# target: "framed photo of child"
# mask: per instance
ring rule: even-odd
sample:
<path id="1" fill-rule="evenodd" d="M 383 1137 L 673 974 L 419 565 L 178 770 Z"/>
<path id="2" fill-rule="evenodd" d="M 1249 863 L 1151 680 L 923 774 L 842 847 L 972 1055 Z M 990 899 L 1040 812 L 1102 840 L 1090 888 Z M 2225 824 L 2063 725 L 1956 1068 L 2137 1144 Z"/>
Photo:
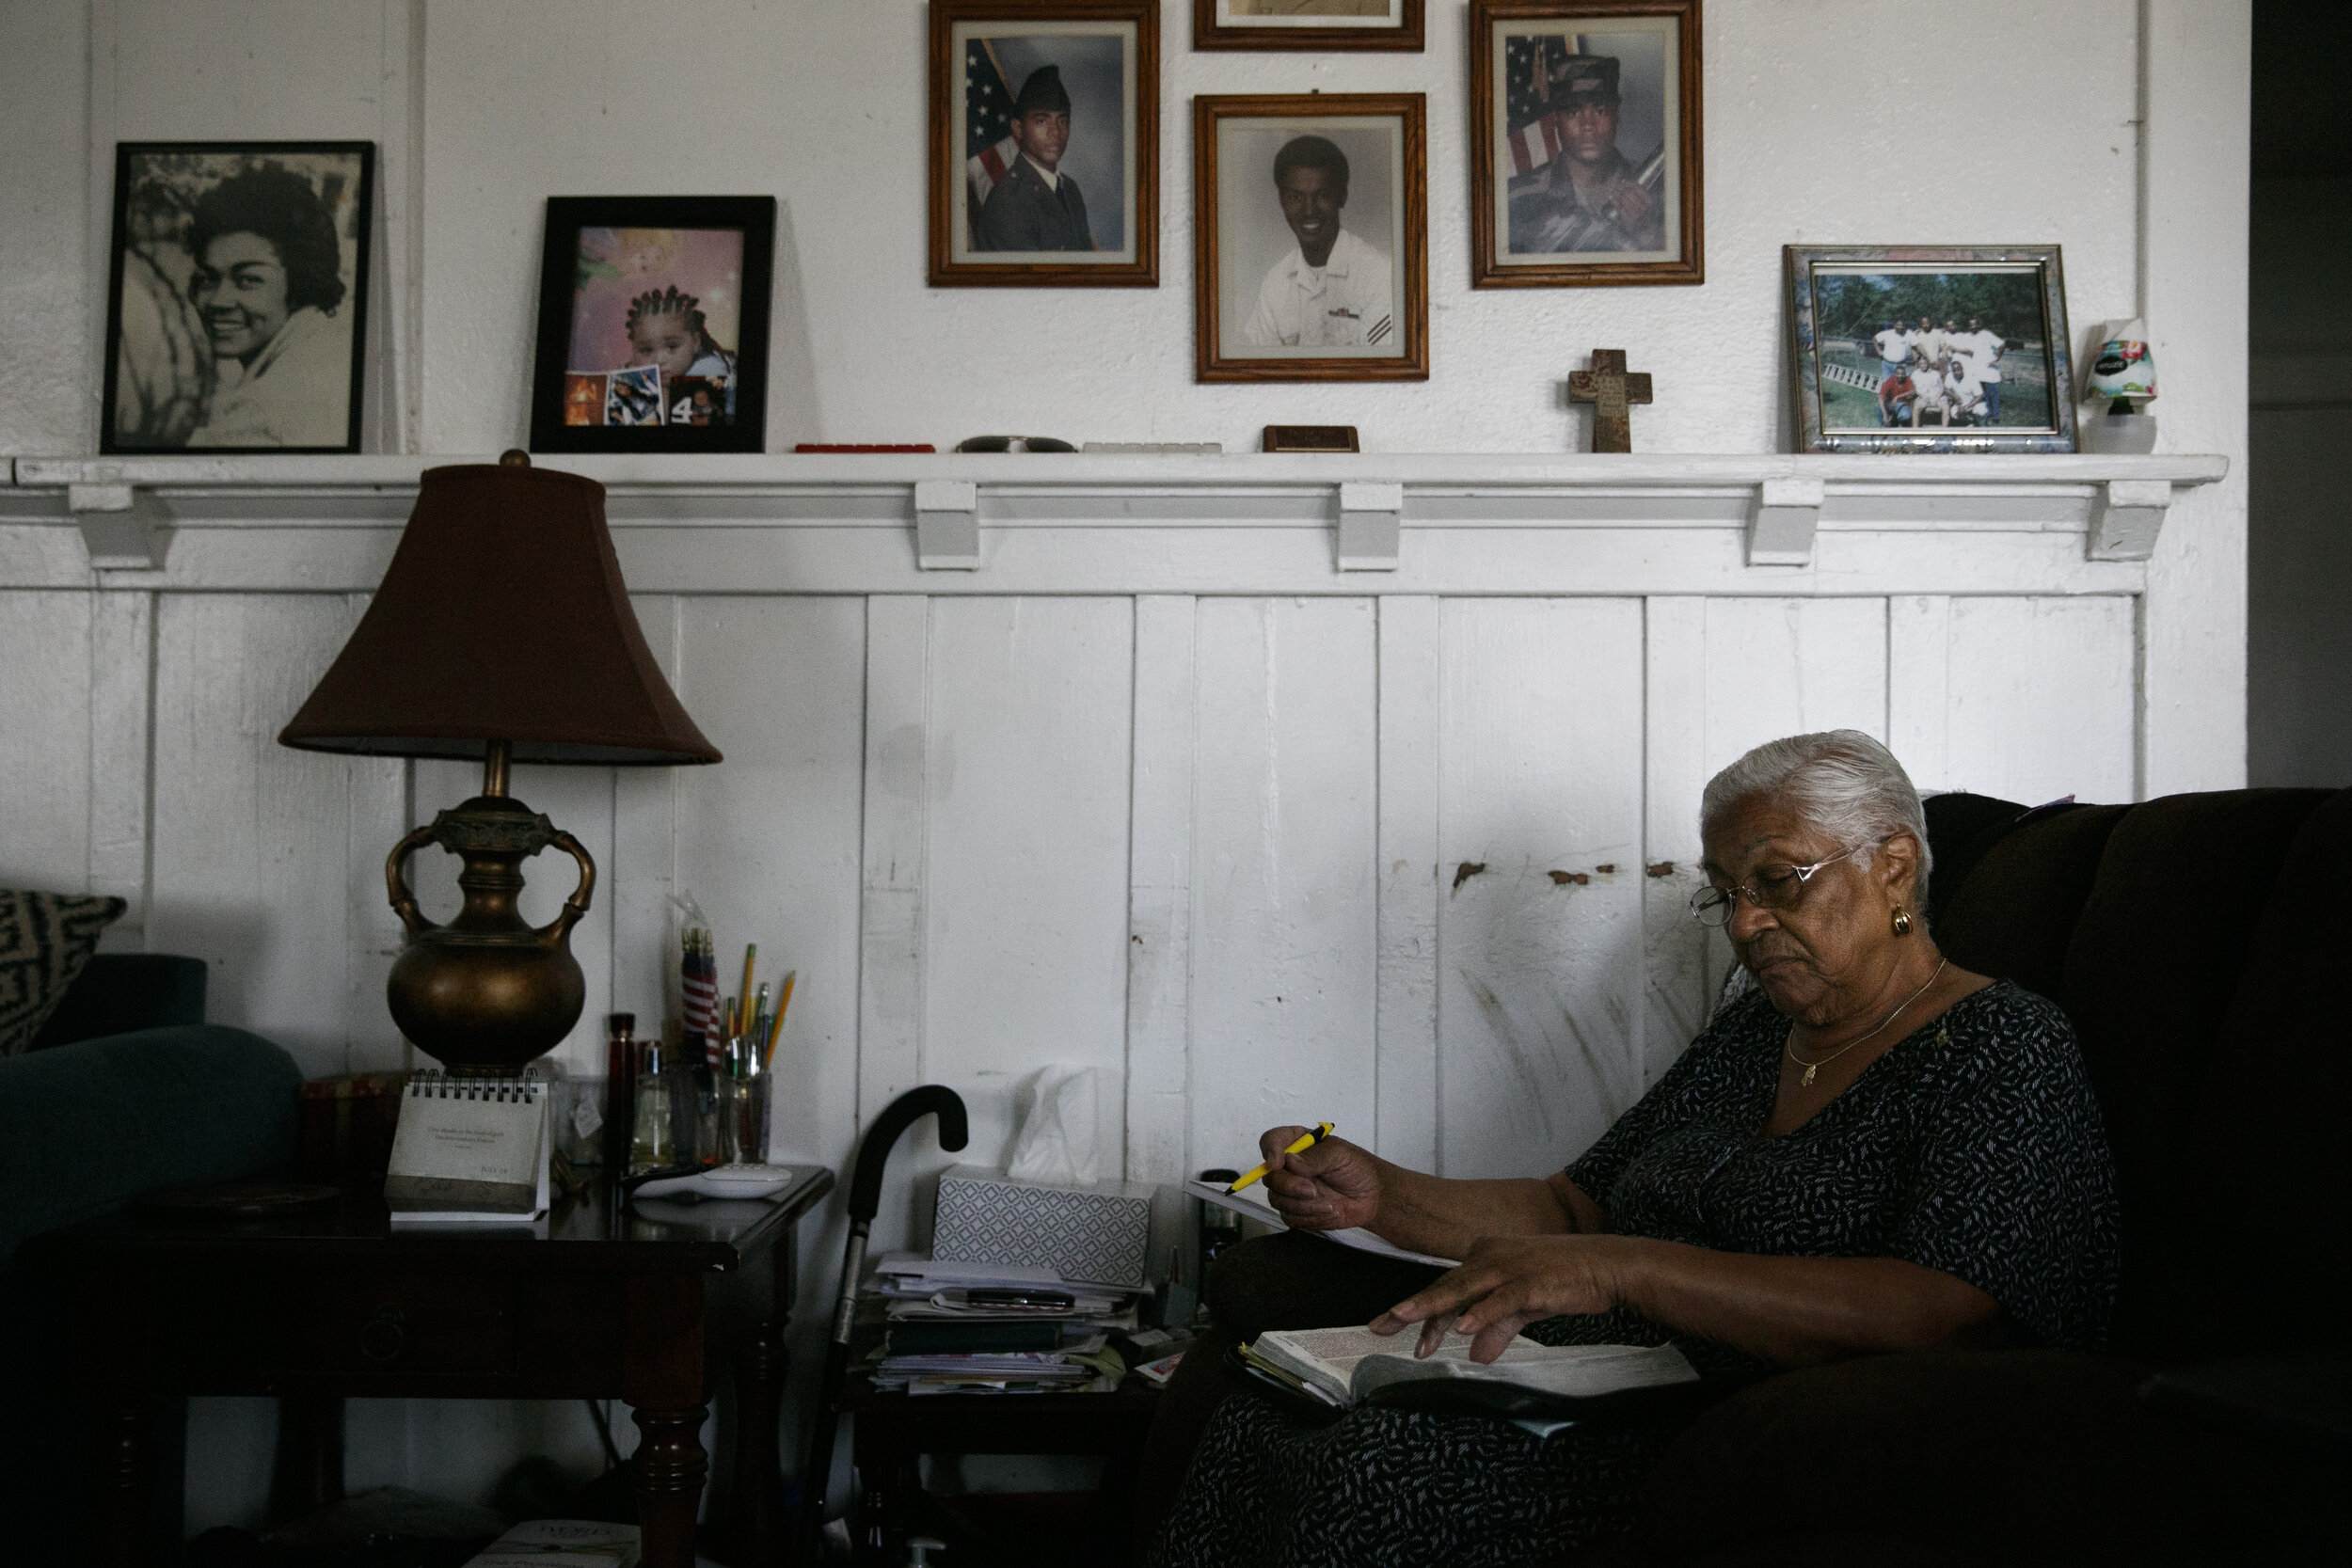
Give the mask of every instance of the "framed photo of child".
<path id="1" fill-rule="evenodd" d="M 542 263 L 530 445 L 537 451 L 762 451 L 775 207 L 773 197 L 550 198 Z"/>
<path id="2" fill-rule="evenodd" d="M 1152 288 L 1158 284 L 1158 0 L 931 0 L 930 17 L 929 282 L 933 286 Z"/>

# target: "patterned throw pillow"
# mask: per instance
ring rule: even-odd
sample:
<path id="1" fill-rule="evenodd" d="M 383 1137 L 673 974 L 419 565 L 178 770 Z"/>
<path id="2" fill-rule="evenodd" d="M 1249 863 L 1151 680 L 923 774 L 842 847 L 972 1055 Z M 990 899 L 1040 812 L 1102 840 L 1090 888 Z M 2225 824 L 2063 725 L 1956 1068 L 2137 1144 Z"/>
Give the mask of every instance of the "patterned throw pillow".
<path id="1" fill-rule="evenodd" d="M 0 890 L 0 1057 L 19 1054 L 30 1044 L 94 951 L 102 931 L 126 910 L 125 900 L 111 896 L 70 895 Z"/>

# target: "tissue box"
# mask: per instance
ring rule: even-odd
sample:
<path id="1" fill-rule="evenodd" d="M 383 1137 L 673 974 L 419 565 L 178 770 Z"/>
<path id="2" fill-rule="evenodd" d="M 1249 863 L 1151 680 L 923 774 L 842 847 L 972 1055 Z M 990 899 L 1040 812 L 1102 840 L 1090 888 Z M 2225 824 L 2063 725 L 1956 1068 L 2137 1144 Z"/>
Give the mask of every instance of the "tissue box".
<path id="1" fill-rule="evenodd" d="M 1141 1287 L 1145 1282 L 1152 1187 L 1147 1183 L 1106 1182 L 1067 1187 L 1015 1181 L 992 1168 L 959 1164 L 940 1176 L 931 1251 L 934 1260 L 1050 1267 L 1067 1280 Z"/>

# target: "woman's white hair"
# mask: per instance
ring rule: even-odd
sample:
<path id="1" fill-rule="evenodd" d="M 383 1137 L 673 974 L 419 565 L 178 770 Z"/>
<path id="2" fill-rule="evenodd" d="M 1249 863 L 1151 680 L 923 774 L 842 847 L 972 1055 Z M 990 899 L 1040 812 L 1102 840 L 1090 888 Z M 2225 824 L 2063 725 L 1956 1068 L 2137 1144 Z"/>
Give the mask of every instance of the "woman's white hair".
<path id="1" fill-rule="evenodd" d="M 1921 799 L 1901 765 L 1883 744 L 1861 731 L 1843 729 L 1785 737 L 1756 747 L 1714 776 L 1705 788 L 1699 819 L 1703 836 L 1739 801 L 1760 795 L 1788 804 L 1808 824 L 1841 844 L 1872 847 L 1898 833 L 1910 833 L 1919 845 L 1918 881 L 1923 889 L 1932 863 Z"/>

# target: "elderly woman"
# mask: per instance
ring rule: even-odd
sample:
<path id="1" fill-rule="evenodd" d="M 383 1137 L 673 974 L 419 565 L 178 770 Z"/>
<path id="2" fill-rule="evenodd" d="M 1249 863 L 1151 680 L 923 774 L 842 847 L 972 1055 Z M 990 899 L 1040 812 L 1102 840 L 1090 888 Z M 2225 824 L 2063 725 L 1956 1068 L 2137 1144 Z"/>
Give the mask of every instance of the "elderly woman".
<path id="1" fill-rule="evenodd" d="M 1896 759 L 1867 735 L 1840 730 L 1764 744 L 1717 775 L 1703 795 L 1704 875 L 1692 913 L 1725 932 L 1755 987 L 1721 1011 L 1654 1087 L 1568 1168 L 1542 1180 L 1455 1181 L 1402 1169 L 1337 1138 L 1286 1156 L 1295 1127 L 1266 1132 L 1270 1199 L 1297 1228 L 1365 1227 L 1405 1248 L 1465 1260 L 1381 1312 L 1371 1326 L 1423 1354 L 1452 1327 L 1475 1336 L 1473 1356 L 1491 1360 L 1518 1331 L 1548 1343 L 1677 1342 L 1703 1371 L 1752 1372 L 1909 1348 L 2010 1343 L 2081 1346 L 2100 1337 L 2115 1286 L 2118 1216 L 2102 1122 L 2068 1022 L 2052 1003 L 1950 964 L 1923 925 L 1927 840 L 1918 797 Z M 1663 1437 L 1569 1429 L 1541 1441 L 1504 1422 L 1361 1407 L 1319 1431 L 1247 1396 L 1226 1400 L 1210 1424 L 1158 1548 L 1166 1564 L 1549 1563 L 1570 1546 L 1630 1525 L 1634 1495 Z"/>
<path id="2" fill-rule="evenodd" d="M 349 325 L 332 320 L 345 293 L 340 243 L 331 214 L 305 178 L 275 164 L 261 164 L 220 182 L 197 200 L 187 243 L 197 263 L 187 290 L 215 357 L 218 381 L 204 422 L 188 436 L 189 447 L 342 448 L 348 439 L 352 368 L 357 351 Z"/>

